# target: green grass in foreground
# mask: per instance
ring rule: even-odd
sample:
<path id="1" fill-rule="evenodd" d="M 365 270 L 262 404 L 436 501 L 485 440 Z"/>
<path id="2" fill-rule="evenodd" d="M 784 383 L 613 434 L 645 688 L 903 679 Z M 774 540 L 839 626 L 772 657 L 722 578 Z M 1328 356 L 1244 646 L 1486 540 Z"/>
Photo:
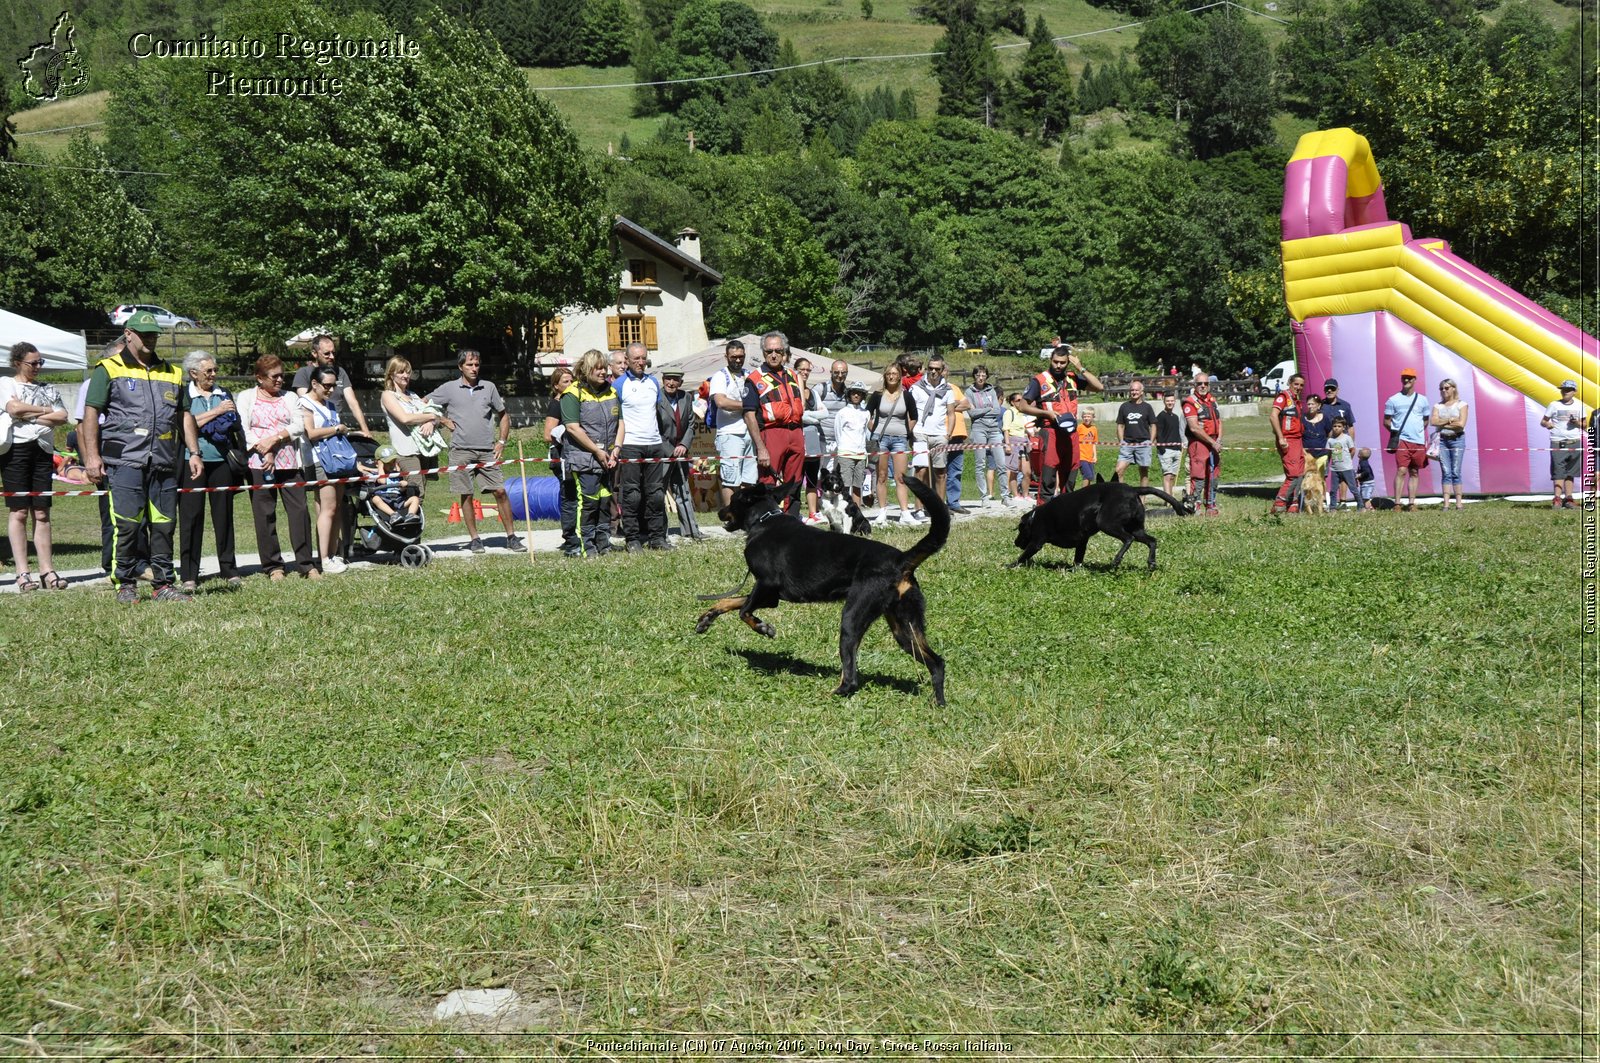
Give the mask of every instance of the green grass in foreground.
<path id="1" fill-rule="evenodd" d="M 106 1058 L 186 1052 L 357 1054 L 584 1051 L 582 1039 L 488 1041 L 464 1029 L 423 1037 L 437 993 L 464 986 L 510 985 L 524 997 L 511 1025 L 534 1031 L 1005 1031 L 1018 1050 L 1144 1054 L 1573 1054 L 1579 1015 L 1580 808 L 1594 808 L 1593 782 L 1580 777 L 1574 515 L 1519 508 L 1278 520 L 1240 503 L 1221 519 L 1155 520 L 1161 568 L 1064 572 L 1053 565 L 1011 572 L 1011 522 L 969 522 L 922 572 L 934 645 L 949 659 L 949 708 L 931 706 L 925 672 L 876 627 L 862 646 L 863 692 L 835 700 L 838 606 L 783 606 L 770 643 L 728 618 L 695 637 L 696 593 L 735 586 L 744 573 L 739 544 L 585 562 L 497 558 L 204 595 L 194 608 L 118 608 L 107 594 L 38 595 L 8 603 L 0 640 L 10 769 L 0 780 L 0 1024 L 21 1044 Z M 1089 561 L 1103 567 L 1114 544 L 1098 539 Z M 1030 1038 L 1022 1030 L 1118 1032 Z"/>

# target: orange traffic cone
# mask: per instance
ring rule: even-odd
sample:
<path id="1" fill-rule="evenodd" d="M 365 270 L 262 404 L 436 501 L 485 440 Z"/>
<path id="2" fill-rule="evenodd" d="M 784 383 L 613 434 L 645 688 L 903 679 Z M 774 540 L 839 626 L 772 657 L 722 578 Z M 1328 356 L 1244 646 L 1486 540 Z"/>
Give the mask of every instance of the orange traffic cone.
<path id="1" fill-rule="evenodd" d="M 462 522 L 462 516 L 460 502 L 453 503 L 447 517 L 447 524 L 458 524 Z"/>
<path id="2" fill-rule="evenodd" d="M 484 520 L 484 515 L 483 508 L 479 500 L 473 498 L 472 503 L 473 513 L 475 520 Z"/>

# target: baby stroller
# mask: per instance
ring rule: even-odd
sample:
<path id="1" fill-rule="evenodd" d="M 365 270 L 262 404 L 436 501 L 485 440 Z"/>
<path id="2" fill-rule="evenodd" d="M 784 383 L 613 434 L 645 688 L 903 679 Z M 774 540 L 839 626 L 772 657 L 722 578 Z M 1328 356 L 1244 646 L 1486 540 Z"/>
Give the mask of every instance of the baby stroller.
<path id="1" fill-rule="evenodd" d="M 434 551 L 421 543 L 426 519 L 420 508 L 414 514 L 405 512 L 404 500 L 418 491 L 414 481 L 386 471 L 387 463 L 394 461 L 394 450 L 387 446 L 365 446 L 353 440 L 357 450 L 358 469 L 368 478 L 347 488 L 345 497 L 351 508 L 348 536 L 352 558 L 359 556 L 375 558 L 391 553 L 402 567 L 410 569 L 425 567 L 433 560 Z M 378 503 L 380 499 L 387 504 L 393 515 L 386 513 Z"/>

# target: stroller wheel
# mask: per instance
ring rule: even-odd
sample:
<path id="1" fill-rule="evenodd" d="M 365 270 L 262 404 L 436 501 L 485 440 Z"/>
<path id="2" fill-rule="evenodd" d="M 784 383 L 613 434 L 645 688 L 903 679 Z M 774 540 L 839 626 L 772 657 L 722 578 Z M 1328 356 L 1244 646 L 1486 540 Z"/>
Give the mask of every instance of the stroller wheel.
<path id="1" fill-rule="evenodd" d="M 435 556 L 435 552 L 429 547 L 423 546 L 422 549 L 424 552 L 425 557 L 423 563 L 425 565 L 431 562 Z"/>
<path id="2" fill-rule="evenodd" d="M 402 548 L 399 555 L 399 560 L 402 567 L 409 569 L 424 567 L 430 559 L 428 549 L 418 544 L 411 544 Z"/>

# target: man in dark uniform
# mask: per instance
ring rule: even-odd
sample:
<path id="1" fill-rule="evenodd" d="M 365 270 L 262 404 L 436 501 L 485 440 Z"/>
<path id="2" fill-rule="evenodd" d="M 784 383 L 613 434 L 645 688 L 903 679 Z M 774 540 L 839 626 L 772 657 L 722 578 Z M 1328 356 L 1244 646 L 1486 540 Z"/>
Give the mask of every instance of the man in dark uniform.
<path id="1" fill-rule="evenodd" d="M 195 422 L 183 418 L 188 409 L 188 391 L 180 368 L 159 358 L 154 349 L 161 330 L 150 311 L 137 311 L 124 323 L 124 352 L 99 361 L 86 384 L 85 416 L 80 426 L 85 470 L 91 481 L 108 484 L 115 532 L 112 580 L 118 586 L 117 600 L 128 605 L 140 601 L 136 575 L 148 563 L 157 601 L 186 602 L 193 600 L 175 587 L 172 557 L 173 531 L 177 508 L 178 464 L 181 459 L 180 432 L 191 453 L 190 472 L 196 481 L 204 476 Z M 140 548 L 139 529 L 148 524 L 148 546 Z"/>

